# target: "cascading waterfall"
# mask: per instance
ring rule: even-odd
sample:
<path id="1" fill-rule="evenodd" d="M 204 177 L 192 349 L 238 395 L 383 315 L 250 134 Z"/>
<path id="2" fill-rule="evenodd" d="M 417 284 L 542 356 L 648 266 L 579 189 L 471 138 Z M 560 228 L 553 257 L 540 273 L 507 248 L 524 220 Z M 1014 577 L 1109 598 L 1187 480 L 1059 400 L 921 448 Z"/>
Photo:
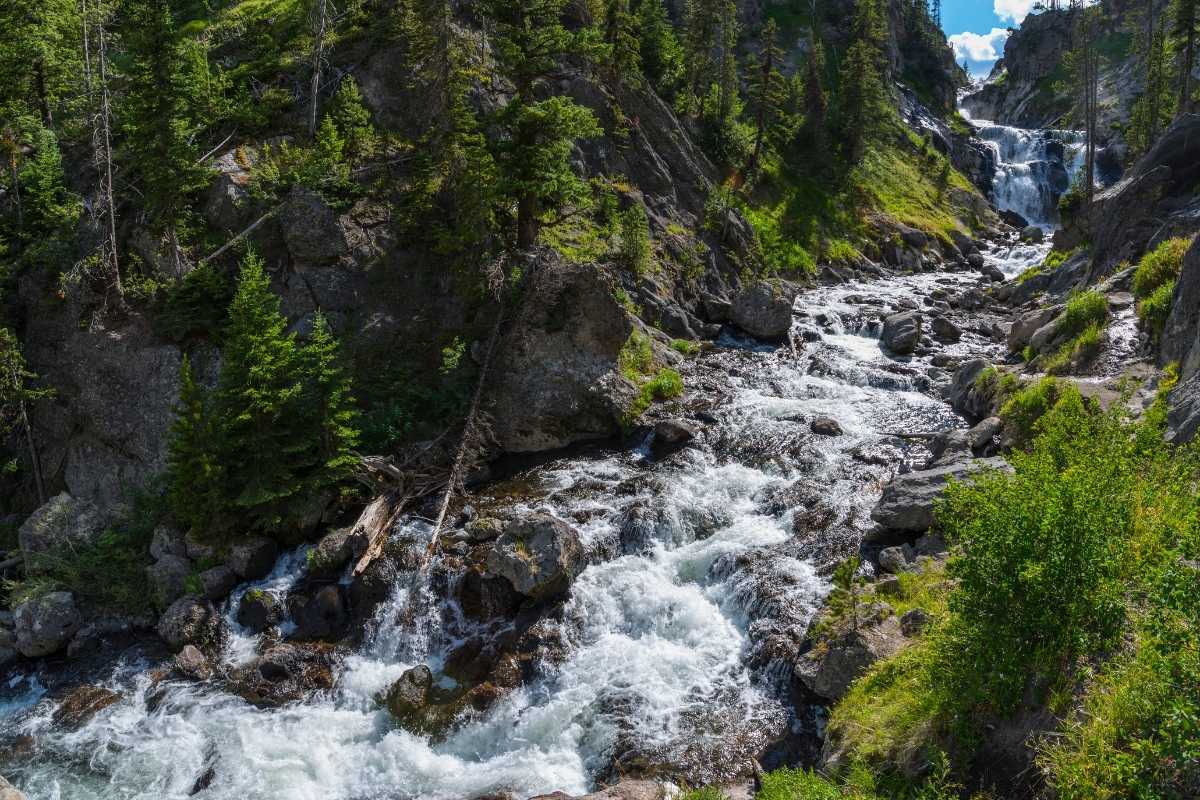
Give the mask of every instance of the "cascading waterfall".
<path id="1" fill-rule="evenodd" d="M 963 424 L 933 391 L 950 377 L 926 356 L 896 360 L 879 347 L 877 315 L 913 306 L 912 297 L 973 286 L 977 278 L 968 273 L 914 275 L 812 290 L 801 296 L 795 334 L 806 343 L 799 355 L 723 338 L 721 347 L 684 365 L 689 386 L 705 386 L 714 399 L 711 422 L 695 445 L 657 462 L 646 447 L 632 452 L 595 452 L 538 466 L 514 479 L 523 493 L 487 487 L 472 502 L 504 503 L 512 512 L 544 511 L 572 523 L 595 558 L 576 581 L 561 612 L 546 620 L 564 644 L 559 657 L 541 665 L 536 676 L 437 741 L 399 729 L 374 698 L 410 667 L 423 662 L 444 682 L 445 657 L 465 640 L 488 632 L 466 618 L 444 586 L 404 574 L 376 614 L 364 643 L 339 663 L 334 689 L 279 708 L 258 708 L 213 684 L 161 679 L 144 662 L 122 661 L 105 683 L 123 697 L 75 730 L 63 730 L 51 720 L 56 706 L 31 675 L 15 675 L 8 703 L 0 704 L 0 731 L 32 737 L 36 747 L 0 764 L 36 800 L 141 800 L 195 797 L 212 800 L 365 800 L 369 798 L 457 800 L 505 790 L 520 798 L 557 789 L 578 794 L 630 763 L 662 764 L 695 783 L 731 774 L 765 746 L 802 726 L 778 678 L 790 678 L 791 655 L 772 648 L 804 631 L 829 587 L 820 570 L 856 548 L 883 479 L 919 452 L 895 432 L 932 430 Z M 831 521 L 822 533 L 796 534 L 790 491 L 811 484 Z M 650 509 L 653 521 L 636 549 L 611 546 L 633 508 Z M 287 554 L 258 588 L 283 593 L 301 570 L 303 552 Z M 941 352 L 953 357 L 992 352 L 997 345 L 969 330 Z M 240 664 L 265 640 L 237 629 L 226 660 Z M 425 546 L 429 525 L 415 518 L 399 525 L 393 536 Z M 837 437 L 814 436 L 807 422 L 821 414 L 836 417 L 845 433 Z M 419 620 L 411 613 L 416 592 L 432 598 Z"/>
<path id="2" fill-rule="evenodd" d="M 998 124 L 983 120 L 969 120 L 976 130 L 976 135 L 991 148 L 995 157 L 996 170 L 993 182 L 992 198 L 998 209 L 1016 212 L 1029 223 L 1050 230 L 1059 220 L 1057 206 L 1059 198 L 1068 191 L 1078 178 L 1085 158 L 1085 139 L 1082 132 L 1066 130 L 1030 130 Z"/>

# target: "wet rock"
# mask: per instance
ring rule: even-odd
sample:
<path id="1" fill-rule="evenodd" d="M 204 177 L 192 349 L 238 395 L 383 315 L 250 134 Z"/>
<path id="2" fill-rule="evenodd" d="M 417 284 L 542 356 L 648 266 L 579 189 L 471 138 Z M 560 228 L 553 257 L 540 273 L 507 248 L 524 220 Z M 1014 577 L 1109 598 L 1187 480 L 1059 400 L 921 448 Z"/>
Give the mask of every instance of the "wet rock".
<path id="1" fill-rule="evenodd" d="M 355 527 L 345 527 L 328 532 L 308 554 L 306 567 L 310 576 L 317 579 L 331 579 L 338 576 L 355 555 L 365 550 L 366 542 L 360 534 L 355 534 Z"/>
<path id="2" fill-rule="evenodd" d="M 278 556 L 278 546 L 272 539 L 256 536 L 247 538 L 231 546 L 227 566 L 238 576 L 244 580 L 256 580 L 267 576 L 271 571 Z"/>
<path id="3" fill-rule="evenodd" d="M 912 545 L 913 552 L 918 556 L 935 556 L 947 552 L 948 548 L 947 542 L 940 534 L 931 532 L 917 538 Z"/>
<path id="4" fill-rule="evenodd" d="M 731 321 L 751 336 L 768 341 L 780 341 L 786 338 L 792 324 L 792 312 L 798 289 L 795 285 L 782 281 L 760 280 L 743 287 L 734 298 L 731 313 Z"/>
<path id="5" fill-rule="evenodd" d="M 906 637 L 912 638 L 920 635 L 926 628 L 930 620 L 928 613 L 919 608 L 914 608 L 902 615 L 900 619 L 900 626 L 902 634 Z"/>
<path id="6" fill-rule="evenodd" d="M 994 416 L 986 418 L 977 424 L 968 431 L 968 443 L 973 453 L 978 456 L 988 456 L 994 452 L 994 440 L 1002 433 L 1004 425 L 1002 418 Z"/>
<path id="7" fill-rule="evenodd" d="M 938 340 L 944 342 L 956 342 L 960 340 L 962 336 L 962 330 L 950 320 L 943 316 L 934 316 L 931 322 L 931 326 L 934 337 Z"/>
<path id="8" fill-rule="evenodd" d="M 564 522 L 546 514 L 533 514 L 509 523 L 504 533 L 487 556 L 487 569 L 506 579 L 518 593 L 533 599 L 544 600 L 565 593 L 586 564 L 584 551 L 578 533 Z"/>
<path id="9" fill-rule="evenodd" d="M 842 427 L 836 420 L 829 417 L 816 417 L 810 424 L 810 429 L 813 433 L 821 436 L 832 437 L 841 436 L 843 433 Z"/>
<path id="10" fill-rule="evenodd" d="M 830 701 L 837 701 L 845 695 L 853 681 L 866 672 L 870 665 L 897 652 L 903 646 L 903 637 L 898 620 L 893 617 L 887 617 L 877 624 L 861 624 L 857 630 L 846 630 L 823 642 L 823 646 L 812 650 L 799 658 L 794 667 L 795 674 L 808 689 Z"/>
<path id="11" fill-rule="evenodd" d="M 190 532 L 185 536 L 186 556 L 194 561 L 202 562 L 211 561 L 217 558 L 219 549 L 215 546 L 205 541 L 194 533 Z"/>
<path id="12" fill-rule="evenodd" d="M 668 796 L 666 789 L 661 782 L 650 780 L 623 779 L 613 785 L 582 796 L 571 796 L 561 792 L 539 795 L 530 798 L 527 800 L 665 800 Z"/>
<path id="13" fill-rule="evenodd" d="M 464 529 L 471 541 L 477 543 L 495 540 L 503 534 L 504 522 L 493 517 L 482 517 L 467 524 Z"/>
<path id="14" fill-rule="evenodd" d="M 1041 228 L 1035 225 L 1027 225 L 1021 229 L 1020 237 L 1022 242 L 1037 244 L 1044 240 L 1045 233 Z"/>
<path id="15" fill-rule="evenodd" d="M 308 698 L 314 693 L 332 688 L 334 655 L 330 645 L 322 643 L 305 643 L 283 642 L 271 646 L 257 660 L 246 666 L 234 670 L 229 679 L 229 690 L 257 707 L 276 707 Z"/>
<path id="16" fill-rule="evenodd" d="M 395 584 L 398 573 L 396 566 L 387 558 L 377 558 L 361 573 L 352 579 L 348 591 L 348 597 L 352 610 L 357 618 L 364 619 L 370 616 L 378 605 L 388 599 Z"/>
<path id="17" fill-rule="evenodd" d="M 437 735 L 444 732 L 453 719 L 452 710 L 435 702 L 432 671 L 425 665 L 419 665 L 408 670 L 388 688 L 383 701 L 392 717 L 405 729 L 414 733 L 429 735 Z"/>
<path id="18" fill-rule="evenodd" d="M 621 551 L 626 554 L 641 554 L 649 552 L 660 538 L 669 523 L 661 510 L 648 503 L 639 501 L 624 511 L 618 524 Z"/>
<path id="19" fill-rule="evenodd" d="M 213 669 L 206 656 L 195 646 L 190 644 L 184 646 L 174 658 L 174 668 L 178 673 L 186 678 L 197 681 L 205 681 L 211 678 L 213 674 Z"/>
<path id="20" fill-rule="evenodd" d="M 927 234 L 917 229 L 904 226 L 900 231 L 901 238 L 908 246 L 918 249 L 923 249 L 929 245 L 929 238 Z"/>
<path id="21" fill-rule="evenodd" d="M 980 419 L 990 416 L 992 411 L 992 398 L 987 392 L 976 386 L 977 379 L 990 365 L 987 361 L 980 359 L 972 359 L 962 364 L 954 374 L 947 398 L 953 409 L 969 419 Z"/>
<path id="22" fill-rule="evenodd" d="M 187 581 L 192 572 L 192 563 L 182 556 L 165 555 L 149 566 L 145 568 L 147 583 L 153 595 L 156 608 L 163 609 L 187 593 Z"/>
<path id="23" fill-rule="evenodd" d="M 912 353 L 918 345 L 922 331 L 922 316 L 914 310 L 891 315 L 885 318 L 881 341 L 885 348 L 898 355 L 907 355 Z"/>
<path id="24" fill-rule="evenodd" d="M 895 575 L 908 570 L 911 562 L 915 556 L 911 546 L 906 544 L 901 546 L 887 547 L 880 551 L 877 559 L 880 567 L 884 572 Z"/>
<path id="25" fill-rule="evenodd" d="M 14 628 L 16 650 L 26 657 L 34 658 L 50 655 L 64 648 L 81 626 L 81 617 L 71 593 L 57 590 L 19 604 L 14 611 Z"/>
<path id="26" fill-rule="evenodd" d="M 199 573 L 199 578 L 203 593 L 206 598 L 214 602 L 224 599 L 239 585 L 239 579 L 233 571 L 224 565 L 219 565 Z"/>
<path id="27" fill-rule="evenodd" d="M 0 800 L 27 800 L 26 795 L 11 784 L 2 776 L 0 776 Z"/>
<path id="28" fill-rule="evenodd" d="M 159 635 L 173 651 L 180 651 L 186 644 L 191 644 L 202 650 L 210 649 L 217 644 L 220 631 L 220 617 L 212 602 L 199 596 L 189 595 L 177 600 L 169 606 L 159 619 L 157 630 Z"/>
<path id="29" fill-rule="evenodd" d="M 69 730 L 76 730 L 82 727 L 102 710 L 122 700 L 121 694 L 102 687 L 85 684 L 74 689 L 62 700 L 52 716 L 53 722 L 60 727 Z"/>
<path id="30" fill-rule="evenodd" d="M 1018 317 L 1013 323 L 1009 331 L 1007 343 L 1010 352 L 1019 353 L 1028 345 L 1036 332 L 1055 319 L 1062 310 L 1062 306 L 1053 306 L 1027 312 Z"/>
<path id="31" fill-rule="evenodd" d="M 981 270 L 985 264 L 985 259 L 983 255 L 978 252 L 967 254 L 966 261 L 970 267 L 977 270 Z"/>
<path id="32" fill-rule="evenodd" d="M 944 466 L 964 461 L 970 460 L 973 456 L 969 431 L 961 429 L 953 429 L 939 432 L 929 443 L 930 457 L 925 465 L 926 469 Z"/>
<path id="33" fill-rule="evenodd" d="M 153 533 L 149 551 L 151 558 L 158 560 L 165 556 L 188 557 L 186 538 L 182 532 L 169 525 L 158 525 Z"/>
<path id="34" fill-rule="evenodd" d="M 275 595 L 258 589 L 250 589 L 243 594 L 239 603 L 236 616 L 238 624 L 255 633 L 261 633 L 281 620 L 283 613 L 282 605 Z"/>
<path id="35" fill-rule="evenodd" d="M 302 595 L 289 596 L 288 605 L 292 620 L 296 626 L 294 638 L 305 640 L 325 640 L 337 638 L 342 635 L 349 620 L 341 590 L 338 585 L 328 585 L 321 588 L 309 597 Z"/>
<path id="36" fill-rule="evenodd" d="M 50 499 L 35 511 L 18 529 L 19 546 L 25 560 L 26 570 L 29 574 L 40 574 L 38 556 L 48 552 L 55 552 L 65 548 L 74 548 L 94 542 L 106 528 L 107 520 L 94 504 L 86 500 L 74 498 L 70 494 L 63 492 Z"/>
<path id="37" fill-rule="evenodd" d="M 1012 467 L 1002 458 L 991 458 L 958 463 L 932 469 L 916 471 L 897 476 L 885 487 L 882 497 L 871 512 L 871 518 L 886 530 L 917 533 L 927 530 L 934 524 L 934 505 L 941 496 L 949 479 L 961 481 L 969 477 L 971 473 L 991 469 L 1012 472 Z"/>
<path id="38" fill-rule="evenodd" d="M 691 424 L 681 420 L 674 419 L 662 420 L 654 426 L 654 444 L 656 448 L 664 450 L 673 450 L 683 446 L 693 439 L 698 435 L 698 430 Z"/>

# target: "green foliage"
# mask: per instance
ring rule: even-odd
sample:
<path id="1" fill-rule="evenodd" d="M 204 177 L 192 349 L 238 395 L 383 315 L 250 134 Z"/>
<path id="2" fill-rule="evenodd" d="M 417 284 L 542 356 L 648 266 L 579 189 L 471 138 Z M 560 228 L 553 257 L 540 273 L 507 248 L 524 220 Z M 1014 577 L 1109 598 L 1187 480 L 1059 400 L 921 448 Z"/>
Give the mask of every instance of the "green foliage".
<path id="1" fill-rule="evenodd" d="M 181 342 L 196 336 L 218 337 L 226 318 L 226 310 L 232 295 L 232 288 L 223 274 L 209 261 L 195 268 L 169 288 L 165 298 L 157 309 L 154 318 L 155 329 L 158 334 L 176 342 Z"/>
<path id="2" fill-rule="evenodd" d="M 700 347 L 698 343 L 692 341 L 681 339 L 674 339 L 671 344 L 672 349 L 681 354 L 687 356 L 695 355 L 700 351 Z"/>
<path id="3" fill-rule="evenodd" d="M 10 605 L 50 591 L 65 590 L 73 592 L 77 598 L 103 610 L 124 614 L 151 613 L 153 599 L 146 590 L 145 567 L 150 564 L 149 549 L 154 529 L 165 519 L 167 509 L 159 487 L 153 482 L 147 488 L 129 496 L 124 514 L 93 542 L 44 552 L 28 565 L 32 577 L 7 585 Z"/>
<path id="4" fill-rule="evenodd" d="M 322 314 L 315 317 L 309 342 L 300 348 L 279 311 L 279 299 L 272 293 L 260 260 L 252 252 L 244 259 L 236 293 L 230 306 L 221 370 L 215 393 L 210 396 L 196 384 L 186 361 L 181 380 L 181 395 L 170 443 L 170 494 L 176 515 L 203 534 L 220 538 L 236 524 L 270 532 L 283 532 L 295 519 L 304 497 L 326 491 L 347 478 L 355 462 L 351 451 L 358 439 L 349 382 L 338 364 L 337 345 Z"/>
<path id="5" fill-rule="evenodd" d="M 1028 440 L 1033 434 L 1035 424 L 1058 400 L 1062 391 L 1062 384 L 1052 377 L 1045 377 L 1012 393 L 1000 409 L 1000 415 L 1017 433 L 1022 440 Z"/>
<path id="6" fill-rule="evenodd" d="M 962 551 L 951 563 L 949 573 L 960 583 L 951 598 L 951 618 L 939 644 L 943 669 L 936 678 L 940 689 L 967 708 L 990 708 L 1007 713 L 1020 701 L 1028 679 L 1037 674 L 1058 675 L 1066 664 L 1113 644 L 1123 620 L 1121 597 L 1121 546 L 1129 533 L 1133 508 L 1130 440 L 1118 423 L 1091 413 L 1075 390 L 1068 390 L 1038 424 L 1039 436 L 1029 454 L 1013 454 L 1015 474 L 982 475 L 969 486 L 951 485 L 937 514 L 941 525 Z"/>
<path id="7" fill-rule="evenodd" d="M 652 252 L 648 221 L 644 206 L 639 202 L 635 202 L 619 214 L 620 242 L 618 257 L 621 264 L 636 274 L 641 275 L 649 271 L 652 265 Z"/>
<path id="8" fill-rule="evenodd" d="M 1042 266 L 1045 271 L 1052 271 L 1056 269 L 1077 252 L 1077 248 L 1068 251 L 1052 250 L 1047 254 Z"/>
<path id="9" fill-rule="evenodd" d="M 50 129 L 42 128 L 36 134 L 33 157 L 26 163 L 20 174 L 23 209 L 26 221 L 37 231 L 48 231 L 73 222 L 79 211 L 79 200 L 67 190 L 64 170 L 57 139 Z"/>
<path id="10" fill-rule="evenodd" d="M 344 144 L 343 151 L 352 163 L 357 163 L 373 155 L 379 146 L 379 138 L 371 121 L 370 113 L 363 101 L 362 95 L 355 80 L 349 76 L 342 80 L 329 106 L 328 116 L 341 140 Z M 330 147 L 330 155 L 336 154 L 336 148 Z"/>
<path id="11" fill-rule="evenodd" d="M 640 0 L 636 10 L 642 72 L 653 88 L 668 101 L 673 99 L 683 77 L 683 51 L 669 18 L 663 0 Z"/>
<path id="12" fill-rule="evenodd" d="M 1093 325 L 1102 325 L 1108 318 L 1108 301 L 1104 294 L 1094 289 L 1073 292 L 1067 301 L 1064 311 L 1056 321 L 1056 335 L 1065 338 L 1074 338 Z"/>
<path id="13" fill-rule="evenodd" d="M 861 559 L 856 555 L 843 561 L 835 568 L 832 578 L 834 588 L 827 599 L 826 604 L 832 618 L 845 621 L 853 631 L 858 629 L 858 615 L 860 604 L 856 575 L 861 565 Z"/>
<path id="14" fill-rule="evenodd" d="M 1164 329 L 1172 307 L 1172 303 L 1176 281 L 1172 279 L 1155 288 L 1150 294 L 1137 305 L 1137 316 L 1143 329 L 1150 332 L 1153 339 L 1157 340 Z"/>
<path id="15" fill-rule="evenodd" d="M 310 146 L 294 145 L 284 141 L 277 147 L 266 145 L 254 167 L 251 192 L 262 199 L 276 200 L 294 186 L 302 186 L 320 194 L 331 204 L 338 204 L 349 195 L 353 184 L 350 175 L 350 163 L 346 154 L 346 142 L 330 114 L 322 118 L 315 138 Z"/>
<path id="16" fill-rule="evenodd" d="M 1139 262 L 1133 277 L 1132 289 L 1136 299 L 1143 300 L 1147 298 L 1168 281 L 1173 281 L 1179 276 L 1184 256 L 1193 241 L 1188 237 L 1176 237 L 1164 241 L 1152 250 L 1146 253 Z"/>
<path id="17" fill-rule="evenodd" d="M 1052 375 L 1066 374 L 1087 363 L 1097 355 L 1102 345 L 1104 325 L 1097 322 L 1092 322 L 1073 338 L 1064 344 L 1053 354 L 1044 360 L 1042 366 L 1046 372 Z"/>
<path id="18" fill-rule="evenodd" d="M 883 48 L 886 35 L 886 24 L 878 0 L 857 0 L 853 28 L 853 41 L 842 62 L 839 85 L 838 127 L 846 158 L 852 163 L 858 162 L 866 152 L 867 146 L 877 138 L 892 114 L 884 81 L 888 70 Z"/>
<path id="19" fill-rule="evenodd" d="M 12 331 L 5 327 L 0 327 L 0 475 L 12 475 L 17 466 L 14 454 L 6 452 L 5 444 L 14 441 L 10 436 L 18 426 L 24 427 L 26 417 L 32 403 L 52 396 L 52 390 L 34 388 L 37 377 L 27 366 L 18 339 Z"/>
<path id="20" fill-rule="evenodd" d="M 639 383 L 641 378 L 649 373 L 653 369 L 654 359 L 650 338 L 646 335 L 635 330 L 630 335 L 619 353 L 618 364 L 621 374 L 632 382 Z"/>

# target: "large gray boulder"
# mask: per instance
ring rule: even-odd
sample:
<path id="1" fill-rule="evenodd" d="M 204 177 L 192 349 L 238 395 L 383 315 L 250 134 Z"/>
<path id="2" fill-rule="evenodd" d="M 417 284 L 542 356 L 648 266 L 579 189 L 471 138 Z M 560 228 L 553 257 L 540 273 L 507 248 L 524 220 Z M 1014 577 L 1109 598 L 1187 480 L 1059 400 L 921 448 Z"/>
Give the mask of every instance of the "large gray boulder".
<path id="1" fill-rule="evenodd" d="M 1163 365 L 1178 361 L 1182 382 L 1200 371 L 1200 237 L 1197 238 L 1185 254 L 1175 288 L 1170 312 L 1160 339 L 1159 363 Z"/>
<path id="2" fill-rule="evenodd" d="M 364 538 L 357 528 L 350 526 L 333 530 L 326 534 L 309 553 L 307 559 L 307 570 L 310 576 L 319 579 L 327 579 L 337 577 L 352 558 L 362 552 L 366 545 Z"/>
<path id="3" fill-rule="evenodd" d="M 81 617 L 71 593 L 63 591 L 49 593 L 22 603 L 15 609 L 14 618 L 17 650 L 26 657 L 40 657 L 50 655 L 64 648 L 81 626 Z"/>
<path id="4" fill-rule="evenodd" d="M 274 540 L 264 537 L 255 536 L 247 538 L 231 546 L 227 561 L 227 565 L 236 575 L 244 580 L 254 580 L 264 577 L 270 573 L 278 556 L 278 546 Z"/>
<path id="5" fill-rule="evenodd" d="M 28 571 L 35 575 L 38 571 L 38 555 L 53 554 L 61 549 L 74 548 L 94 542 L 104 530 L 107 522 L 105 517 L 91 501 L 75 498 L 65 492 L 53 497 L 35 511 L 19 528 L 18 541 Z"/>
<path id="6" fill-rule="evenodd" d="M 189 643 L 202 651 L 210 649 L 217 643 L 220 632 L 220 617 L 212 603 L 206 599 L 195 595 L 189 595 L 179 599 L 170 605 L 160 618 L 157 628 L 159 635 L 173 651 L 177 652 Z"/>
<path id="7" fill-rule="evenodd" d="M 834 702 L 844 697 L 852 683 L 874 663 L 895 653 L 903 646 L 904 640 L 899 621 L 892 615 L 877 623 L 861 623 L 857 629 L 847 629 L 823 643 L 823 647 L 815 648 L 799 658 L 794 666 L 794 674 L 808 689 L 829 701 Z"/>
<path id="8" fill-rule="evenodd" d="M 1175 444 L 1183 444 L 1193 441 L 1200 430 L 1200 372 L 1173 388 L 1169 396 L 1168 428 L 1166 435 L 1167 440 Z"/>
<path id="9" fill-rule="evenodd" d="M 744 287 L 734 297 L 731 312 L 731 321 L 751 336 L 768 341 L 780 341 L 786 338 L 792 324 L 792 312 L 798 288 L 792 284 L 782 281 L 759 280 Z"/>
<path id="10" fill-rule="evenodd" d="M 922 316 L 917 311 L 906 311 L 891 315 L 885 318 L 881 338 L 881 342 L 885 348 L 897 355 L 907 355 L 912 353 L 918 345 L 922 331 Z"/>
<path id="11" fill-rule="evenodd" d="M 909 533 L 920 533 L 932 527 L 935 521 L 934 508 L 936 501 L 940 499 L 949 480 L 964 481 L 972 474 L 984 470 L 997 470 L 1011 472 L 1013 468 L 1002 458 L 997 457 L 954 463 L 946 466 L 912 472 L 896 476 L 884 489 L 882 496 L 871 513 L 871 518 L 885 530 Z"/>
<path id="12" fill-rule="evenodd" d="M 321 265 L 334 261 L 348 250 L 345 235 L 332 208 L 318 195 L 310 190 L 297 187 L 292 190 L 279 212 L 278 219 L 288 250 L 294 260 L 301 265 Z"/>
<path id="13" fill-rule="evenodd" d="M 987 390 L 977 385 L 979 378 L 991 365 L 985 359 L 972 359 L 962 364 L 955 373 L 947 394 L 947 400 L 955 411 L 970 419 L 977 420 L 990 416 L 992 412 L 993 399 Z"/>
<path id="14" fill-rule="evenodd" d="M 146 578 L 156 606 L 161 609 L 166 607 L 187 593 L 187 582 L 192 570 L 191 562 L 184 557 L 168 554 L 161 557 L 145 569 Z"/>
<path id="15" fill-rule="evenodd" d="M 506 579 L 519 594 L 532 599 L 548 599 L 566 592 L 572 582 L 584 568 L 586 557 L 579 535 L 572 527 L 550 515 L 538 513 L 510 522 L 487 556 L 487 569 Z"/>
<path id="16" fill-rule="evenodd" d="M 1030 311 L 1023 314 L 1014 321 L 1009 331 L 1007 342 L 1008 348 L 1011 352 L 1019 353 L 1029 344 L 1033 336 L 1037 331 L 1053 321 L 1063 310 L 1063 306 L 1051 306 Z"/>

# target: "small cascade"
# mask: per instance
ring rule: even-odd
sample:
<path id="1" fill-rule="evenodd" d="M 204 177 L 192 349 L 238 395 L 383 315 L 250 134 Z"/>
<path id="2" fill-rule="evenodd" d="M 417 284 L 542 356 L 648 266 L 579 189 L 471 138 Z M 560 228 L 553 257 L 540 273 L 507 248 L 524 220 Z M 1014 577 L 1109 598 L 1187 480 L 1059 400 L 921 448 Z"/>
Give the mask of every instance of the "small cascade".
<path id="1" fill-rule="evenodd" d="M 1015 212 L 1030 224 L 1051 230 L 1058 222 L 1058 200 L 1073 185 L 1083 166 L 1085 145 L 1083 132 L 1066 130 L 1030 130 L 979 120 L 971 120 L 978 137 L 994 152 L 996 165 L 992 194 L 993 201 L 999 210 Z"/>

